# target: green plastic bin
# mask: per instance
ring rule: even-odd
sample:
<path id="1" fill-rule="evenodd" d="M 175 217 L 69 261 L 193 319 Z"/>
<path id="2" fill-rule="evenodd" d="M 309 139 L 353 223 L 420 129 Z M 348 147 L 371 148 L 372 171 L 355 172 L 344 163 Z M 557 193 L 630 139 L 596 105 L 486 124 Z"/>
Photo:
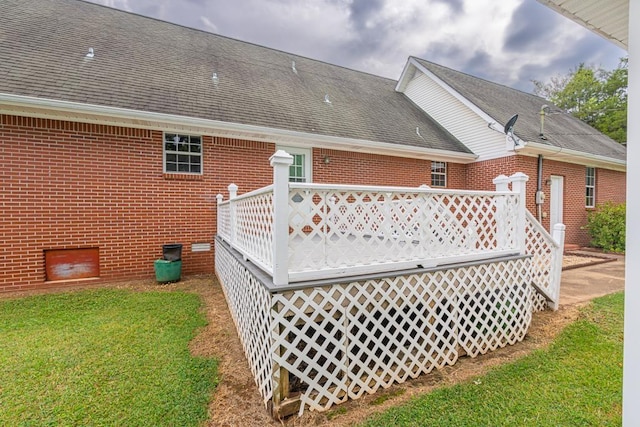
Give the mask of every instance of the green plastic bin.
<path id="1" fill-rule="evenodd" d="M 169 261 L 160 259 L 155 261 L 155 270 L 156 278 L 157 282 L 162 283 L 175 282 L 180 280 L 181 276 L 181 270 L 182 262 L 181 260 L 175 261 Z"/>

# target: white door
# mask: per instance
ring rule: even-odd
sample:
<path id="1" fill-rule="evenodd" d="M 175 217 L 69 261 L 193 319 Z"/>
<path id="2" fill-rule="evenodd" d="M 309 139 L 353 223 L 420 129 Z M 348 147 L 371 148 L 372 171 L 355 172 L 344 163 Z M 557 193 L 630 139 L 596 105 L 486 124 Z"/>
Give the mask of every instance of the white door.
<path id="1" fill-rule="evenodd" d="M 554 225 L 559 223 L 563 223 L 563 200 L 564 178 L 561 176 L 556 176 L 552 175 L 550 178 L 551 182 L 550 191 L 550 231 L 552 231 Z"/>

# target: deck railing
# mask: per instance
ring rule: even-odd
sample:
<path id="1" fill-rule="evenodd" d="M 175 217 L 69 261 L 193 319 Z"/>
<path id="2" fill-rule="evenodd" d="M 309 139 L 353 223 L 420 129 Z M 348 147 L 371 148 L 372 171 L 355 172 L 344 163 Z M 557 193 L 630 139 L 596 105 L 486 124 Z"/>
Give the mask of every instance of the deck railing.
<path id="1" fill-rule="evenodd" d="M 525 193 L 527 176 L 519 172 L 510 177 L 500 176 L 495 179 L 496 191 L 470 191 L 427 188 L 354 186 L 288 182 L 288 171 L 292 156 L 279 150 L 270 160 L 274 170 L 273 185 L 238 196 L 236 185 L 229 185 L 230 198 L 224 202 L 222 195 L 218 195 L 218 234 L 245 257 L 272 276 L 276 285 L 309 280 L 315 280 L 412 268 L 428 267 L 526 253 L 526 224 Z"/>

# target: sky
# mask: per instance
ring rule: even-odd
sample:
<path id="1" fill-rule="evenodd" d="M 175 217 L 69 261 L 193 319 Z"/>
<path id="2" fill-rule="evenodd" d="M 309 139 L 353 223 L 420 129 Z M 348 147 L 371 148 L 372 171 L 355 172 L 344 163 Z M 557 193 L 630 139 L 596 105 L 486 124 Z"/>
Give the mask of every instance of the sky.
<path id="1" fill-rule="evenodd" d="M 553 76 L 564 75 L 581 63 L 610 70 L 616 68 L 621 57 L 626 56 L 625 51 L 533 0 L 186 0 L 90 0 L 92 2 L 237 39 L 393 79 L 398 79 L 409 56 L 416 56 L 476 76 L 528 92 L 533 92 L 532 80 L 547 82 Z"/>

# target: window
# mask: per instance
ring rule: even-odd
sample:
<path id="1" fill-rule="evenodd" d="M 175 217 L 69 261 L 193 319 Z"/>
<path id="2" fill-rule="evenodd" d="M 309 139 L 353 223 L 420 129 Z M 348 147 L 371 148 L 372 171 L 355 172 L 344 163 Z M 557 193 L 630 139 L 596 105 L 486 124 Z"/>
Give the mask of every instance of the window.
<path id="1" fill-rule="evenodd" d="M 178 134 L 165 133 L 164 138 L 164 171 L 168 173 L 183 173 L 202 174 L 202 138 L 199 136 L 194 136 Z"/>
<path id="2" fill-rule="evenodd" d="M 586 177 L 585 181 L 586 187 L 586 200 L 585 207 L 595 207 L 595 167 L 586 167 Z"/>
<path id="3" fill-rule="evenodd" d="M 431 161 L 431 187 L 446 187 L 446 166 L 447 166 L 446 162 L 439 162 Z"/>
<path id="4" fill-rule="evenodd" d="M 311 182 L 311 150 L 291 147 L 278 147 L 293 156 L 293 163 L 289 169 L 289 182 Z"/>

